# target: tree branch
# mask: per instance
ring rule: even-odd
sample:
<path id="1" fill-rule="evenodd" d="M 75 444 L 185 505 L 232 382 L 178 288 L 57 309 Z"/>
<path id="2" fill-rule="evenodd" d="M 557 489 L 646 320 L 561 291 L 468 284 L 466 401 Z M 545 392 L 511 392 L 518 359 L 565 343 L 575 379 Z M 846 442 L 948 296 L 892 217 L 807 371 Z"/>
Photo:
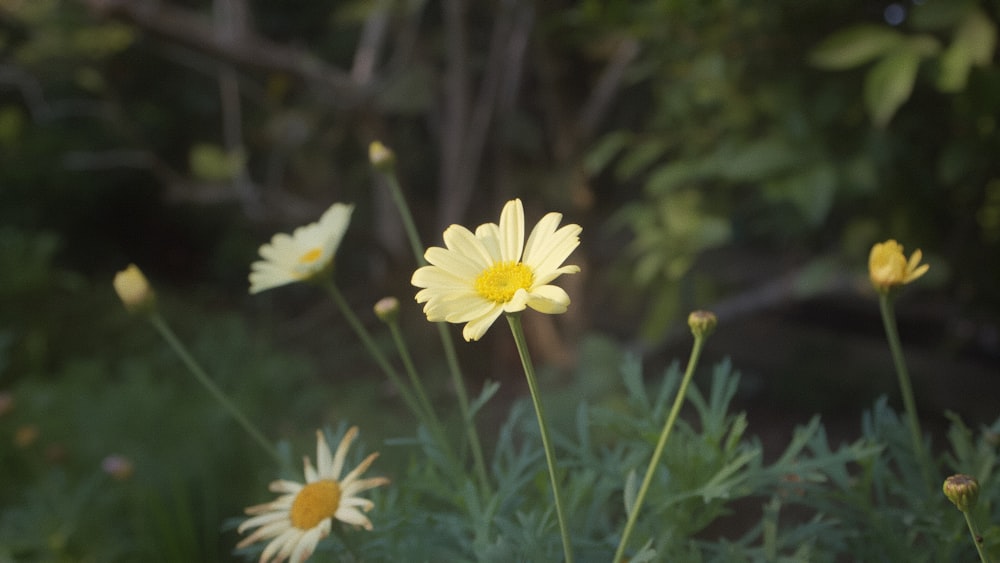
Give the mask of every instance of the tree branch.
<path id="1" fill-rule="evenodd" d="M 342 106 L 355 106 L 366 98 L 368 94 L 350 79 L 347 73 L 317 58 L 307 51 L 296 49 L 273 41 L 250 30 L 237 34 L 218 33 L 211 21 L 193 11 L 176 7 L 159 1 L 139 2 L 132 0 L 77 0 L 101 17 L 114 18 L 128 22 L 148 32 L 242 66 L 284 72 L 333 90 L 336 103 Z"/>

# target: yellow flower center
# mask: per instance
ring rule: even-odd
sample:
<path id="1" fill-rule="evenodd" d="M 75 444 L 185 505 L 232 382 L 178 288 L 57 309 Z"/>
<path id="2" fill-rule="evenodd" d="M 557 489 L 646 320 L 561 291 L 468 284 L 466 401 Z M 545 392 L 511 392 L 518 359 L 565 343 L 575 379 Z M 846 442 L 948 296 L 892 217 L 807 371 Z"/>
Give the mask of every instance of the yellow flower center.
<path id="1" fill-rule="evenodd" d="M 496 303 L 505 303 L 511 300 L 519 289 L 530 289 L 534 279 L 532 270 L 524 263 L 510 261 L 508 262 L 499 262 L 484 271 L 475 279 L 474 286 L 476 292 L 486 299 Z"/>
<path id="2" fill-rule="evenodd" d="M 305 485 L 298 493 L 292 504 L 289 514 L 292 525 L 301 530 L 309 530 L 320 524 L 324 519 L 332 517 L 340 505 L 341 491 L 339 483 L 334 480 L 321 480 Z"/>
<path id="3" fill-rule="evenodd" d="M 318 248 L 313 248 L 306 252 L 299 259 L 300 264 L 309 264 L 313 262 L 320 258 L 322 254 L 322 249 Z"/>

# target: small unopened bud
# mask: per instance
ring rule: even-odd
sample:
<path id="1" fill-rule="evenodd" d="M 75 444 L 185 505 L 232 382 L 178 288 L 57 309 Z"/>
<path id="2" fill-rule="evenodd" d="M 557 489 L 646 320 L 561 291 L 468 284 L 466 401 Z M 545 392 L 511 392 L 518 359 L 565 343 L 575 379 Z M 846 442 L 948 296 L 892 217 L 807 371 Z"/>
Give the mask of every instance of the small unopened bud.
<path id="1" fill-rule="evenodd" d="M 943 491 L 945 495 L 958 509 L 964 513 L 969 511 L 974 508 L 978 500 L 979 492 L 979 483 L 975 478 L 969 475 L 961 474 L 957 474 L 951 476 L 946 479 L 943 485 Z"/>
<path id="2" fill-rule="evenodd" d="M 688 320 L 688 324 L 693 334 L 697 338 L 703 338 L 707 337 L 713 333 L 717 324 L 717 318 L 715 314 L 708 311 L 699 310 L 690 313 Z"/>
<path id="3" fill-rule="evenodd" d="M 134 264 L 130 264 L 126 269 L 117 273 L 113 282 L 114 288 L 127 310 L 132 313 L 148 313 L 154 311 L 156 302 L 155 294 L 141 270 Z"/>
<path id="4" fill-rule="evenodd" d="M 399 310 L 399 302 L 397 298 L 393 297 L 386 297 L 379 300 L 374 306 L 374 311 L 377 317 L 383 322 L 388 323 L 395 321 Z"/>
<path id="5" fill-rule="evenodd" d="M 390 172 L 394 169 L 395 163 L 395 156 L 393 152 L 379 141 L 373 141 L 369 147 L 369 158 L 373 167 L 382 172 Z"/>
<path id="6" fill-rule="evenodd" d="M 134 466 L 131 460 L 121 455 L 113 454 L 104 458 L 101 463 L 101 467 L 104 472 L 116 480 L 123 481 L 131 477 L 134 471 Z"/>

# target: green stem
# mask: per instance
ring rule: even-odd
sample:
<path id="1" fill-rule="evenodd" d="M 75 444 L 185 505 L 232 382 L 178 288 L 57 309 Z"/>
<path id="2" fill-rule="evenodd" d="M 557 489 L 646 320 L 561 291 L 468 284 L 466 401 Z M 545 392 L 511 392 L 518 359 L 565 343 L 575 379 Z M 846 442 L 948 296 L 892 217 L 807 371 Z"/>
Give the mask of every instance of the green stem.
<path id="1" fill-rule="evenodd" d="M 517 347 L 528 384 L 531 396 L 535 409 L 548 468 L 564 551 L 565 563 L 572 563 L 572 549 L 568 527 L 565 517 L 557 475 L 556 459 L 551 444 L 542 401 L 522 326 L 519 313 L 507 313 L 506 317 L 510 326 Z"/>
<path id="2" fill-rule="evenodd" d="M 154 313 L 149 318 L 152 324 L 199 382 L 210 394 L 264 450 L 270 456 L 276 460 L 279 466 L 284 466 L 286 462 L 275 448 L 213 381 L 209 377 L 173 332 L 161 315 Z"/>
<path id="3" fill-rule="evenodd" d="M 474 467 L 484 498 L 490 498 L 492 490 L 486 469 L 485 460 L 474 419 L 472 414 L 469 400 L 462 375 L 453 341 L 445 323 L 433 323 L 436 325 L 449 368 L 449 372 L 452 379 L 452 385 L 457 395 L 460 412 L 466 431 L 466 435 L 473 457 Z"/>
<path id="4" fill-rule="evenodd" d="M 355 333 L 359 338 L 372 358 L 397 389 L 406 405 L 422 422 L 426 423 L 424 412 L 417 401 L 396 370 L 375 343 L 368 331 L 353 312 L 343 295 L 332 280 L 327 280 L 322 283 Z"/>
<path id="5" fill-rule="evenodd" d="M 420 264 L 427 264 L 422 254 L 424 254 L 421 241 L 413 218 L 397 178 L 395 172 L 387 172 L 383 174 L 394 202 L 400 214 L 407 237 L 416 261 Z"/>
<path id="6" fill-rule="evenodd" d="M 403 335 L 396 320 L 391 318 L 387 323 L 404 367 L 415 392 L 417 400 L 427 419 L 429 428 L 449 456 L 453 458 L 449 443 L 446 438 L 442 424 L 435 411 L 433 406 L 426 393 L 411 357 Z"/>
<path id="7" fill-rule="evenodd" d="M 687 367 L 670 412 L 661 433 L 631 511 L 629 515 L 620 541 L 612 562 L 616 563 L 622 561 L 629 540 L 638 518 L 639 513 L 665 448 L 668 439 L 674 426 L 684 400 L 687 389 L 695 371 L 706 337 L 696 335 Z"/>
<path id="8" fill-rule="evenodd" d="M 926 461 L 923 448 L 922 433 L 920 427 L 910 378 L 907 369 L 900 342 L 894 312 L 892 298 L 888 293 L 884 292 L 880 294 L 880 310 L 898 378 L 899 386 L 907 416 L 915 456 L 924 469 L 925 477 L 930 478 L 927 474 Z"/>
<path id="9" fill-rule="evenodd" d="M 462 419 L 466 431 L 466 435 L 473 457 L 474 468 L 485 498 L 489 497 L 491 489 L 482 448 L 471 410 L 467 392 L 452 337 L 445 323 L 435 323 L 442 344 L 453 385 L 457 396 Z M 426 265 L 421 242 L 414 220 L 394 170 L 382 172 L 392 198 L 401 216 L 404 228 L 415 259 L 418 265 Z"/>
<path id="10" fill-rule="evenodd" d="M 987 553 L 984 551 L 982 538 L 974 519 L 971 514 L 971 511 L 963 511 L 974 545 L 975 545 L 981 561 L 981 563 L 992 563 Z"/>

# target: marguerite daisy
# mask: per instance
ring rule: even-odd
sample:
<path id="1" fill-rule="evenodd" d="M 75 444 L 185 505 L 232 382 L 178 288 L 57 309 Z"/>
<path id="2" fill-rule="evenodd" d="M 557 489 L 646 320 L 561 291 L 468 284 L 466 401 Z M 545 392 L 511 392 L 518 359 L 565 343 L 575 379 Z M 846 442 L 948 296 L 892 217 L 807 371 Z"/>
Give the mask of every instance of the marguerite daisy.
<path id="1" fill-rule="evenodd" d="M 259 252 L 263 260 L 252 263 L 249 278 L 251 294 L 295 282 L 312 280 L 332 267 L 334 257 L 349 224 L 353 206 L 336 202 L 322 216 L 319 221 L 296 229 L 292 235 L 281 233 L 275 234 L 270 242 L 261 246 Z"/>
<path id="2" fill-rule="evenodd" d="M 317 469 L 306 456 L 304 460 L 305 483 L 283 480 L 273 481 L 268 488 L 273 492 L 284 494 L 272 502 L 246 508 L 246 513 L 252 516 L 238 527 L 239 534 L 250 528 L 258 529 L 238 543 L 238 549 L 262 540 L 271 540 L 262 553 L 259 562 L 288 560 L 294 563 L 305 561 L 314 551 L 319 541 L 331 533 L 332 519 L 371 530 L 373 525 L 364 514 L 373 507 L 372 501 L 357 496 L 360 492 L 389 483 L 388 479 L 380 477 L 361 479 L 360 477 L 380 454 L 372 453 L 353 470 L 341 478 L 347 450 L 358 433 L 357 426 L 347 431 L 333 456 L 321 430 L 317 432 Z"/>
<path id="3" fill-rule="evenodd" d="M 913 252 L 908 261 L 905 257 L 902 246 L 895 240 L 891 239 L 885 242 L 873 245 L 869 258 L 869 271 L 871 282 L 877 290 L 884 292 L 911 282 L 925 274 L 929 268 L 928 264 L 919 265 L 923 255 L 919 249 Z"/>
<path id="4" fill-rule="evenodd" d="M 487 223 L 479 226 L 474 233 L 459 225 L 452 225 L 445 230 L 443 237 L 446 248 L 434 247 L 427 249 L 424 256 L 429 264 L 415 271 L 410 282 L 421 289 L 416 296 L 416 302 L 425 303 L 423 310 L 429 321 L 436 322 L 467 323 L 463 330 L 465 341 L 479 340 L 500 314 L 523 311 L 527 307 L 549 314 L 560 314 L 567 310 L 571 299 L 562 288 L 548 284 L 560 275 L 579 272 L 579 266 L 561 264 L 579 244 L 580 225 L 571 224 L 558 228 L 563 215 L 554 212 L 546 214 L 534 227 L 525 243 L 524 211 L 520 199 L 515 199 L 504 205 L 499 224 Z"/>

